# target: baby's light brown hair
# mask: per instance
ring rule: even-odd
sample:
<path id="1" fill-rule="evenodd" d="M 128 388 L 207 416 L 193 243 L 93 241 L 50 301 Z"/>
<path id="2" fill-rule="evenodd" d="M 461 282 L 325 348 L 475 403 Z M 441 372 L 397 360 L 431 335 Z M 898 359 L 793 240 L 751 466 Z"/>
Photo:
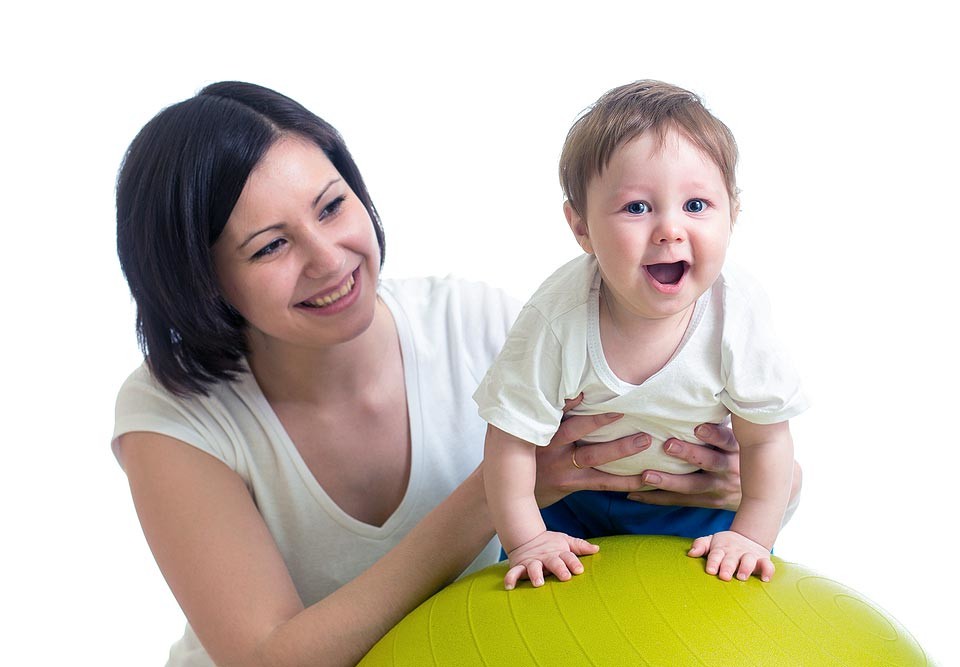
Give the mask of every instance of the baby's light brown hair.
<path id="1" fill-rule="evenodd" d="M 654 130 L 662 142 L 668 130 L 676 130 L 701 150 L 719 169 L 724 179 L 731 204 L 731 213 L 734 218 L 740 205 L 736 183 L 737 146 L 732 133 L 727 126 L 708 111 L 699 96 L 680 87 L 654 80 L 641 80 L 612 89 L 603 95 L 575 121 L 566 138 L 560 158 L 559 169 L 560 182 L 565 197 L 579 217 L 586 219 L 586 192 L 590 180 L 603 172 L 616 149 L 645 132 Z"/>

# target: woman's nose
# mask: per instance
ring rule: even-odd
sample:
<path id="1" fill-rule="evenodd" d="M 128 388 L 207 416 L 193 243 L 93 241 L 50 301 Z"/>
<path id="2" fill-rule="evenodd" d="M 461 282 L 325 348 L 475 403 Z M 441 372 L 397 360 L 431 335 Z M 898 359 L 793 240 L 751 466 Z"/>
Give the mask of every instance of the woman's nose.
<path id="1" fill-rule="evenodd" d="M 306 239 L 303 245 L 304 251 L 304 274 L 311 279 L 322 279 L 332 276 L 339 276 L 343 269 L 346 259 L 343 249 L 331 233 L 313 233 Z"/>

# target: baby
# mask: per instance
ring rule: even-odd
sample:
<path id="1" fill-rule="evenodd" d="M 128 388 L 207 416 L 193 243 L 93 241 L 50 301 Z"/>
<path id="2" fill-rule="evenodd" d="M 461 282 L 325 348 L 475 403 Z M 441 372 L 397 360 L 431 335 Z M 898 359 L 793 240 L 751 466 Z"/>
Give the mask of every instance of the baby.
<path id="1" fill-rule="evenodd" d="M 787 421 L 807 408 L 797 377 L 773 338 L 765 296 L 753 281 L 723 264 L 739 204 L 735 176 L 737 148 L 730 130 L 704 107 L 697 95 L 671 85 L 647 79 L 606 92 L 571 128 L 561 154 L 560 175 L 565 196 L 564 211 L 569 226 L 585 254 L 563 266 L 546 280 L 522 310 L 500 354 L 474 395 L 487 426 L 484 475 L 492 519 L 511 564 L 504 581 L 508 590 L 525 577 L 542 586 L 544 569 L 564 581 L 584 569 L 577 556 L 597 550 L 581 539 L 546 529 L 534 496 L 536 447 L 548 444 L 560 422 L 566 400 L 583 395 L 574 413 L 622 413 L 625 417 L 590 435 L 592 441 L 605 441 L 640 431 L 654 439 L 652 448 L 601 468 L 624 476 L 650 469 L 690 473 L 662 451 L 663 441 L 672 437 L 696 443 L 695 426 L 729 419 L 740 446 L 742 501 L 729 529 L 694 540 L 689 556 L 707 556 L 706 571 L 725 580 L 749 578 L 754 572 L 767 582 L 775 571 L 769 556 L 790 497 L 794 455 Z"/>

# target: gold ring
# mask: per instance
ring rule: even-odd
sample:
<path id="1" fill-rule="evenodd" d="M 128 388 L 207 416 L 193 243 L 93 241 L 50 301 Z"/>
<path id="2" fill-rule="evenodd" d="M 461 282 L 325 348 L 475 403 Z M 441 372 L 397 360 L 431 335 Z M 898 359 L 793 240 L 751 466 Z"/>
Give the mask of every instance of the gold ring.
<path id="1" fill-rule="evenodd" d="M 572 451 L 572 463 L 575 468 L 579 469 L 583 469 L 583 466 L 579 465 L 576 459 L 576 454 L 577 448 L 575 445 Z"/>

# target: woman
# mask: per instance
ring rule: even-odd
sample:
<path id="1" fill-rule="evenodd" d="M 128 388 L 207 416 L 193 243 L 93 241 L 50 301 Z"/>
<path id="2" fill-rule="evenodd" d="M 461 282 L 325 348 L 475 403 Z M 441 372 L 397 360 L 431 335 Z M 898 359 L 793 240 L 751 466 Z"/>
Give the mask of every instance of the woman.
<path id="1" fill-rule="evenodd" d="M 124 384 L 118 397 L 114 449 L 126 473 L 148 544 L 190 624 L 171 652 L 170 665 L 353 664 L 406 613 L 469 566 L 490 564 L 498 552 L 484 498 L 480 459 L 484 427 L 469 396 L 502 342 L 517 307 L 496 290 L 453 280 L 378 281 L 384 246 L 383 229 L 360 175 L 336 130 L 292 100 L 267 89 L 244 83 L 218 83 L 161 112 L 140 132 L 128 151 L 118 179 L 118 253 L 137 306 L 137 331 L 147 360 Z M 651 479 L 611 477 L 588 468 L 650 446 L 642 435 L 579 450 L 573 467 L 571 443 L 612 416 L 568 419 L 539 463 L 538 501 L 546 506 L 575 489 L 631 491 Z M 711 471 L 680 477 L 661 475 L 660 490 L 643 496 L 648 502 L 735 508 L 740 496 L 733 442 L 726 430 L 708 426 L 704 438 L 717 449 L 677 443 L 679 456 Z"/>

